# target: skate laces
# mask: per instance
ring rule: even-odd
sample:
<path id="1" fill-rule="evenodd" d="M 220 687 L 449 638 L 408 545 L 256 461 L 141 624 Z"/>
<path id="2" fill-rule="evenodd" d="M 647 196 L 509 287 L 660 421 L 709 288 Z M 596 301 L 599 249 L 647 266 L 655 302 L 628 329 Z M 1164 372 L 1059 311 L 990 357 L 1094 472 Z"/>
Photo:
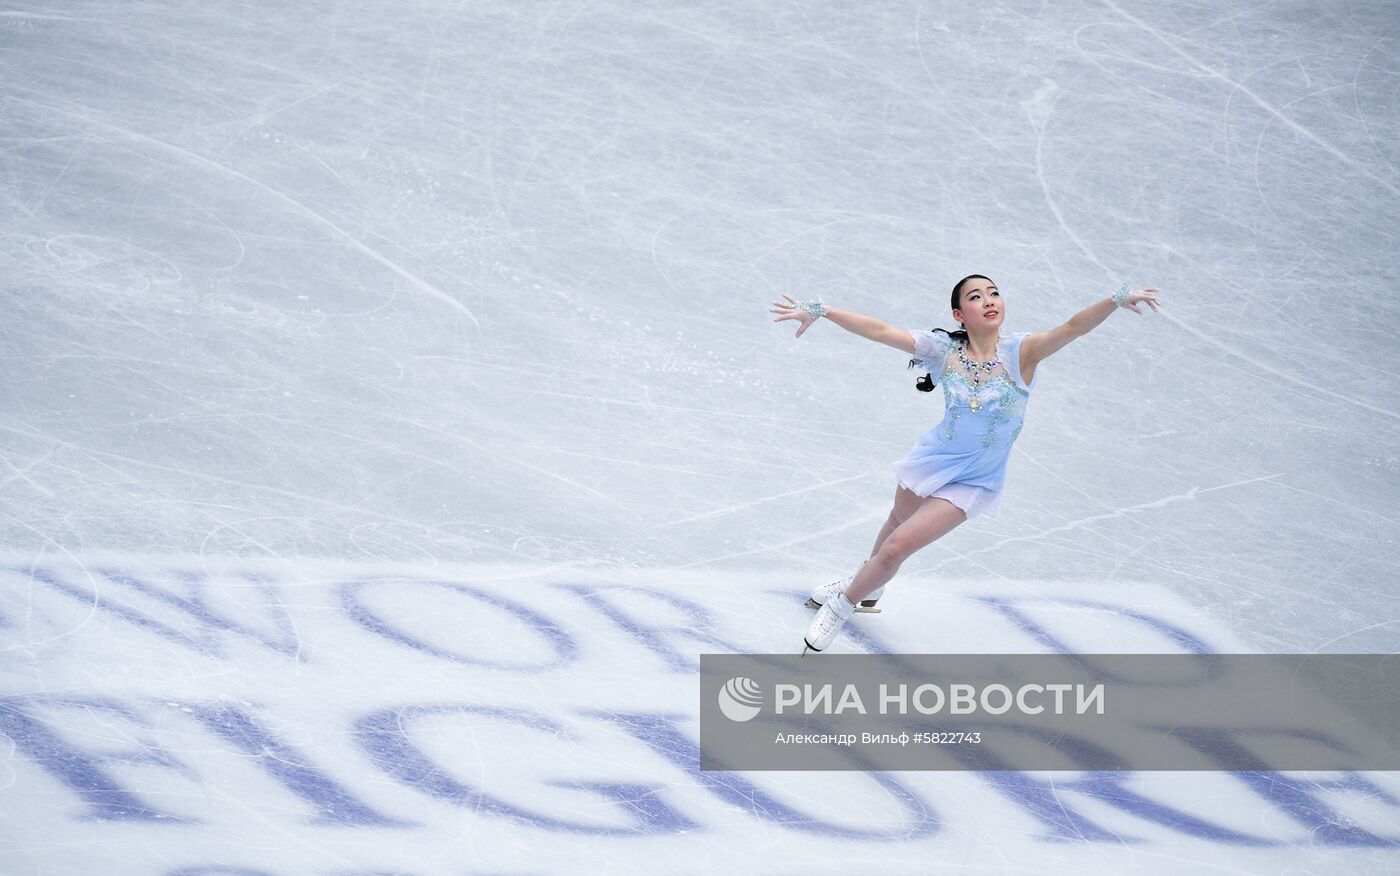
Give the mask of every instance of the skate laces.
<path id="1" fill-rule="evenodd" d="M 843 594 L 838 594 L 822 607 L 809 630 L 807 641 L 808 645 L 818 650 L 824 650 L 831 642 L 849 617 L 853 614 L 855 607 Z"/>

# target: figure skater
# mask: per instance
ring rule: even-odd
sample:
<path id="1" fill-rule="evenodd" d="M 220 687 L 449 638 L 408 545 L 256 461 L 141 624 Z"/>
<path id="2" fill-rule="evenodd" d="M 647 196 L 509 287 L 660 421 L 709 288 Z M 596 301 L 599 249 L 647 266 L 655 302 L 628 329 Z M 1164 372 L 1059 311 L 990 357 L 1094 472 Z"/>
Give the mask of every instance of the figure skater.
<path id="1" fill-rule="evenodd" d="M 824 305 L 819 299 L 800 303 L 787 295 L 773 302 L 774 321 L 798 320 L 797 338 L 822 316 L 846 330 L 914 355 L 909 365 L 929 372 L 915 383 L 919 391 L 932 391 L 937 383 L 943 384 L 945 413 L 941 422 L 923 435 L 909 453 L 893 465 L 898 484 L 892 510 L 881 528 L 869 557 L 853 576 L 815 588 L 806 605 L 819 609 L 804 638 L 804 650 L 825 651 L 854 611 L 873 611 L 886 586 L 906 559 L 972 517 L 997 514 L 1010 450 L 1020 432 L 1039 363 L 1105 321 L 1120 306 L 1141 314 L 1137 304 L 1145 302 L 1156 312 L 1159 303 L 1152 287 L 1130 292 L 1126 285 L 1047 332 L 1000 334 L 1005 315 L 1005 300 L 993 282 L 983 275 L 970 275 L 957 282 L 951 296 L 952 315 L 962 329 L 905 330 L 893 327 L 876 318 Z"/>

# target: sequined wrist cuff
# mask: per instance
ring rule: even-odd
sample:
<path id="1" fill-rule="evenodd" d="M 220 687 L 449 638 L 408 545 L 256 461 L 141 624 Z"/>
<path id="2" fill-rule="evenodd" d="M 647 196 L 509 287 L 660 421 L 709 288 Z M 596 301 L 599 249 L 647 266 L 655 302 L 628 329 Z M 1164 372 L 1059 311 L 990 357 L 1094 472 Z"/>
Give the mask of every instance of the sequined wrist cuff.
<path id="1" fill-rule="evenodd" d="M 815 319 L 826 316 L 828 312 L 827 308 L 820 299 L 814 299 L 803 303 L 799 306 L 805 310 Z"/>
<path id="2" fill-rule="evenodd" d="M 1127 284 L 1123 282 L 1118 290 L 1114 293 L 1112 297 L 1116 307 L 1122 307 L 1129 294 L 1129 290 Z"/>

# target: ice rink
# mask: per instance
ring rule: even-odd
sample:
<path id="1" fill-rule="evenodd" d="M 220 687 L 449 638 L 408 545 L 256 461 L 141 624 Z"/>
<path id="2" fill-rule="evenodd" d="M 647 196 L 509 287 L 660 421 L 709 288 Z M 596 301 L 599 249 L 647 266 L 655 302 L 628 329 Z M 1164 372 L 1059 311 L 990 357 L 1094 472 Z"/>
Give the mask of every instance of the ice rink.
<path id="1" fill-rule="evenodd" d="M 804 592 L 857 568 L 891 506 L 894 462 L 942 416 L 941 394 L 917 393 L 906 356 L 820 321 L 798 339 L 766 309 L 784 291 L 915 328 L 954 327 L 947 298 L 958 277 L 986 273 L 1005 294 L 1005 333 L 1050 329 L 1125 283 L 1159 288 L 1160 313 L 1118 313 L 1041 365 L 999 516 L 971 520 L 905 563 L 876 615 L 858 615 L 834 651 L 851 652 L 1397 652 L 1400 512 L 1400 261 L 1400 10 L 1392 3 L 608 3 L 216 3 L 20 3 L 0 10 L 0 867 L 3 876 L 345 876 L 585 873 L 1392 873 L 1400 871 L 1400 776 L 1395 773 L 718 773 L 698 769 L 699 654 L 796 652 L 809 619 Z"/>

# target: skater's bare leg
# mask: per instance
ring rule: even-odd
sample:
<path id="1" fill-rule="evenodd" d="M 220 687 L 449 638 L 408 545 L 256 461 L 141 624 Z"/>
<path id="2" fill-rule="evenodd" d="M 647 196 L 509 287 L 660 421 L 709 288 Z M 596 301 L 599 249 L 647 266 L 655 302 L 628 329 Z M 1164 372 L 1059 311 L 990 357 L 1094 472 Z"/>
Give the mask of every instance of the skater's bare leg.
<path id="1" fill-rule="evenodd" d="M 926 499 L 901 485 L 897 485 L 893 507 L 881 529 L 869 555 L 874 557 L 885 540 L 897 527 L 914 514 Z"/>
<path id="2" fill-rule="evenodd" d="M 897 484 L 893 507 L 883 524 L 878 534 L 869 556 L 874 557 L 884 542 L 895 529 L 912 515 L 923 503 L 926 497 L 920 496 L 902 485 Z M 872 608 L 875 602 L 871 601 L 869 606 L 865 606 L 861 610 L 879 610 Z M 808 600 L 809 607 L 819 607 L 820 603 Z"/>
<path id="3" fill-rule="evenodd" d="M 877 550 L 858 572 L 844 595 L 854 604 L 891 579 L 909 556 L 946 534 L 967 519 L 965 512 L 942 497 L 930 497 L 910 516 L 885 537 Z"/>

